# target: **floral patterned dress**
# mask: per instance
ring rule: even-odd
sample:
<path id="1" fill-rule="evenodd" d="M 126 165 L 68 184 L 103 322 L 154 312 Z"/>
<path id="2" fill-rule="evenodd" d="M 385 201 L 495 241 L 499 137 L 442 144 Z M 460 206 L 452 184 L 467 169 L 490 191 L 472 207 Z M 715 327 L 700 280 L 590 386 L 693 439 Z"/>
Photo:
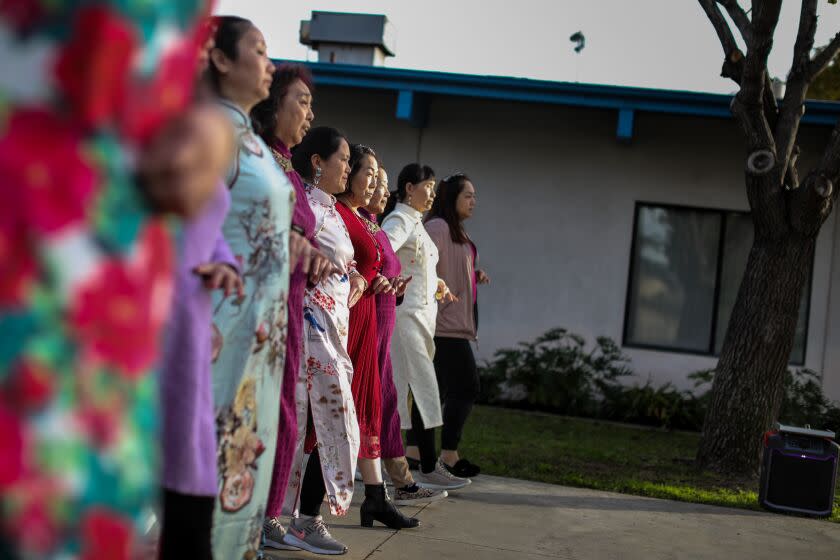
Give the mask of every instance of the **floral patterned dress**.
<path id="1" fill-rule="evenodd" d="M 213 368 L 213 392 L 219 442 L 218 461 L 220 492 L 214 519 L 213 540 L 214 557 L 225 560 L 257 558 L 275 454 L 286 342 L 287 293 L 289 278 L 288 245 L 294 197 L 292 187 L 265 144 L 252 130 L 250 119 L 234 105 L 223 101 L 223 106 L 231 119 L 237 139 L 238 154 L 228 180 L 231 197 L 231 206 L 222 231 L 238 262 L 245 285 L 245 297 L 215 295 L 214 323 L 221 346 Z"/>
<path id="2" fill-rule="evenodd" d="M 303 366 L 297 383 L 298 429 L 297 445 L 284 510 L 295 515 L 298 513 L 302 476 L 305 471 L 304 456 L 307 449 L 307 418 L 310 411 L 330 509 L 333 515 L 344 515 L 349 508 L 354 488 L 354 477 L 360 445 L 358 424 L 351 388 L 353 366 L 347 350 L 349 326 L 348 298 L 350 290 L 348 274 L 355 271 L 354 252 L 348 231 L 336 208 L 336 198 L 317 188 L 306 184 L 307 198 L 316 218 L 316 240 L 321 251 L 345 271 L 341 274 L 332 275 L 304 293 L 304 307 Z"/>
<path id="3" fill-rule="evenodd" d="M 130 163 L 138 146 L 190 100 L 199 41 L 183 33 L 196 18 L 200 3 L 60 2 L 0 2 L 0 57 L 3 69 L 0 86 L 0 272 L 0 502 L 0 557 L 28 559 L 128 559 L 157 496 L 157 395 L 152 369 L 158 356 L 158 336 L 165 321 L 171 291 L 173 251 L 166 226 L 148 215 Z"/>

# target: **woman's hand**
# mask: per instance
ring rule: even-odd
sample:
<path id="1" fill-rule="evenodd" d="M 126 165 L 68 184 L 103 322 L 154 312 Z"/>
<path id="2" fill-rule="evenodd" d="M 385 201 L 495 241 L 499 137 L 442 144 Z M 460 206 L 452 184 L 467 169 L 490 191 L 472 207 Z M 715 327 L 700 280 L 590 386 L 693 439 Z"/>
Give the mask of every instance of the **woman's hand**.
<path id="1" fill-rule="evenodd" d="M 374 294 L 394 294 L 394 290 L 389 280 L 385 277 L 378 273 L 371 283 L 371 289 Z"/>
<path id="2" fill-rule="evenodd" d="M 216 108 L 209 105 L 200 105 L 191 108 L 168 124 L 141 153 L 138 164 L 138 175 L 141 180 L 141 187 L 149 202 L 158 212 L 173 213 L 186 218 L 194 217 L 202 210 L 206 202 L 217 192 L 218 184 L 229 166 L 233 155 L 233 136 L 228 119 Z"/>
<path id="3" fill-rule="evenodd" d="M 319 250 L 312 246 L 309 255 L 309 277 L 308 279 L 311 284 L 316 285 L 325 280 L 330 276 L 334 274 L 343 274 L 344 270 L 338 266 Z"/>
<path id="4" fill-rule="evenodd" d="M 447 285 L 442 279 L 438 279 L 438 283 L 437 290 L 435 294 L 435 299 L 440 302 L 445 303 L 459 301 L 457 297 L 451 293 Z"/>
<path id="5" fill-rule="evenodd" d="M 360 299 L 367 288 L 367 283 L 362 275 L 357 272 L 352 272 L 349 278 L 350 290 L 348 301 L 348 306 L 352 308 Z"/>
<path id="6" fill-rule="evenodd" d="M 486 272 L 480 269 L 475 270 L 476 278 L 478 284 L 490 284 L 490 277 L 486 273 Z"/>
<path id="7" fill-rule="evenodd" d="M 223 289 L 226 297 L 235 291 L 239 297 L 244 297 L 244 285 L 242 279 L 233 267 L 224 263 L 207 263 L 198 266 L 193 271 L 201 277 L 205 286 L 208 290 Z"/>
<path id="8" fill-rule="evenodd" d="M 394 288 L 394 294 L 397 298 L 404 296 L 407 288 L 408 283 L 411 281 L 412 277 L 404 278 L 400 276 L 391 280 L 392 287 Z"/>

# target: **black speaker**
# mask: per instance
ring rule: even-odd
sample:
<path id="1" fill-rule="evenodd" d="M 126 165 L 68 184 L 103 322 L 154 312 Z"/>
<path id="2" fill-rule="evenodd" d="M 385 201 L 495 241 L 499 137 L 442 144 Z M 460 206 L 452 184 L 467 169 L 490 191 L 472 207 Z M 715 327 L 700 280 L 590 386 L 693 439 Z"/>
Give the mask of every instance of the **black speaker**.
<path id="1" fill-rule="evenodd" d="M 759 495 L 759 503 L 763 508 L 777 512 L 796 513 L 826 518 L 832 514 L 840 446 L 834 441 L 834 432 L 780 425 L 775 430 L 765 433 Z"/>

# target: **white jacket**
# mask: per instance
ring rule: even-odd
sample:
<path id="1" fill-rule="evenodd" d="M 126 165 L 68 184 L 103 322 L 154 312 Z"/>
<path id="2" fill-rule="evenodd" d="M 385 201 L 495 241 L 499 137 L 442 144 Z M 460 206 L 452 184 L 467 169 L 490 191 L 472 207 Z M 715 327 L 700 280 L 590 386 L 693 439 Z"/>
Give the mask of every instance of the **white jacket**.
<path id="1" fill-rule="evenodd" d="M 438 279 L 436 269 L 439 257 L 438 250 L 422 223 L 423 214 L 403 203 L 397 203 L 393 212 L 386 217 L 381 226 L 385 232 L 401 264 L 403 277 L 411 276 L 402 304 L 397 307 L 391 354 L 402 429 L 411 428 L 409 401 L 409 389 L 422 417 L 426 429 L 443 425 L 439 393 L 433 362 L 437 306 L 436 295 Z"/>

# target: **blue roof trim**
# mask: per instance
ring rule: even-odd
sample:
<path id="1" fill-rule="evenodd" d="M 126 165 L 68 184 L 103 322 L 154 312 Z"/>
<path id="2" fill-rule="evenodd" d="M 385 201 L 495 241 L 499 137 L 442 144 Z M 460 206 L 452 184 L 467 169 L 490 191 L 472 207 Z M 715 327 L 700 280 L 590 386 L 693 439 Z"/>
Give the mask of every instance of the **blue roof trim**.
<path id="1" fill-rule="evenodd" d="M 508 77 L 487 76 L 351 65 L 322 63 L 305 63 L 312 71 L 318 85 L 456 96 L 620 110 L 629 110 L 701 117 L 731 118 L 729 107 L 732 95 L 619 86 L 558 82 Z M 807 124 L 834 126 L 840 117 L 840 102 L 808 101 L 802 123 Z"/>
<path id="2" fill-rule="evenodd" d="M 626 108 L 619 109 L 617 128 L 617 138 L 621 141 L 628 142 L 633 138 L 634 122 L 634 110 Z"/>

